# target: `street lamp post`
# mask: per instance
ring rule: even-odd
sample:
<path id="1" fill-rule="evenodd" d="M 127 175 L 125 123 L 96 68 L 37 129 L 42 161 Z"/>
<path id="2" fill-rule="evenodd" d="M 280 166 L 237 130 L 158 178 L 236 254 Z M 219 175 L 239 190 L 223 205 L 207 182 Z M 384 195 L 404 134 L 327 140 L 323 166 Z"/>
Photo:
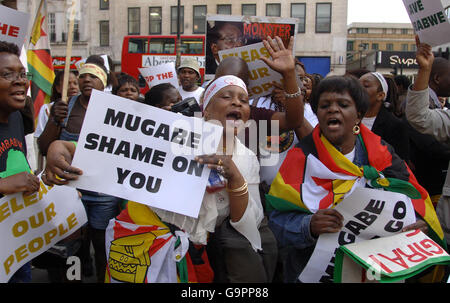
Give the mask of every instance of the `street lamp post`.
<path id="1" fill-rule="evenodd" d="M 364 43 L 362 43 L 358 45 L 359 56 L 360 68 L 361 70 L 362 68 L 362 55 L 364 50 L 365 52 L 366 48 L 366 44 Z"/>
<path id="2" fill-rule="evenodd" d="M 176 55 L 176 70 L 178 70 L 178 66 L 180 65 L 181 61 L 181 44 L 180 33 L 181 29 L 180 20 L 181 20 L 180 15 L 181 6 L 180 5 L 180 0 L 178 0 L 177 3 L 177 41 L 176 50 L 177 48 Z"/>

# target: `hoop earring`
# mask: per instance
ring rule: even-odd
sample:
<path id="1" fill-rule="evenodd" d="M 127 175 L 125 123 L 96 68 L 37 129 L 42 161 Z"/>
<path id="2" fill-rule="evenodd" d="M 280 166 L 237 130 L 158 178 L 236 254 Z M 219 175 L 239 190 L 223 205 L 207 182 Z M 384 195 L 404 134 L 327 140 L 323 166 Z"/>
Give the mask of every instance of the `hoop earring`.
<path id="1" fill-rule="evenodd" d="M 358 135 L 360 132 L 360 128 L 358 124 L 356 124 L 353 128 L 353 133 L 354 135 Z"/>

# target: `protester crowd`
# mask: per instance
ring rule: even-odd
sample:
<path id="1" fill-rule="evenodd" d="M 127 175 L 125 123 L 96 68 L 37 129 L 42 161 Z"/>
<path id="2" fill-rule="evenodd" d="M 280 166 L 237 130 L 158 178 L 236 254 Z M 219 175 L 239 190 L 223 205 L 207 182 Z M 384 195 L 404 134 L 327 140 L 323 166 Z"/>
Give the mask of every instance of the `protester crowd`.
<path id="1" fill-rule="evenodd" d="M 225 130 L 219 150 L 215 154 L 198 156 L 195 160 L 212 168 L 198 218 L 193 218 L 98 192 L 79 189 L 89 222 L 72 236 L 57 243 L 55 247 L 26 264 L 13 275 L 10 282 L 31 282 L 31 266 L 46 269 L 51 282 L 69 282 L 65 274 L 68 266 L 65 261 L 71 255 L 79 256 L 82 264 L 82 280 L 95 274 L 98 282 L 253 282 L 260 283 L 283 282 L 299 282 L 299 276 L 311 256 L 320 235 L 340 231 L 343 226 L 343 216 L 331 206 L 339 203 L 352 188 L 367 185 L 354 180 L 388 178 L 402 181 L 396 191 L 407 194 L 411 186 L 421 197 L 414 199 L 417 223 L 404 227 L 403 231 L 419 229 L 431 237 L 443 230 L 445 243 L 450 244 L 450 179 L 448 167 L 450 156 L 450 115 L 448 99 L 450 95 L 450 63 L 447 59 L 434 57 L 430 47 L 417 40 L 417 61 L 420 67 L 414 83 L 402 76 L 395 77 L 368 70 L 347 71 L 346 75 L 324 77 L 309 73 L 305 66 L 292 55 L 293 37 L 286 46 L 278 36 L 263 41 L 271 57 L 260 59 L 283 77 L 283 85 L 275 84 L 269 95 L 251 99 L 248 92 L 249 74 L 247 62 L 234 56 L 220 62 L 216 55 L 221 37 L 216 37 L 214 50 L 215 78 L 203 84 L 199 64 L 195 59 L 183 59 L 178 67 L 179 88 L 167 83 L 156 85 L 142 96 L 137 79 L 129 75 L 108 70 L 101 55 L 91 55 L 79 70 L 69 72 L 68 103 L 62 100 L 63 72 L 57 73 L 53 84 L 51 102 L 41 107 L 34 133 L 40 153 L 46 159 L 42 179 L 47 185 L 62 185 L 83 176 L 80 169 L 70 166 L 93 90 L 106 91 L 124 98 L 124 102 L 138 102 L 170 111 L 183 100 L 194 98 L 205 121 L 218 120 Z M 0 140 L 18 140 L 25 147 L 25 134 L 29 133 L 30 116 L 26 114 L 28 81 L 25 69 L 19 59 L 20 51 L 15 45 L 0 40 Z M 111 251 L 118 248 L 113 235 L 125 224 L 131 231 L 143 227 L 153 232 L 132 235 L 145 242 L 150 235 L 165 242 L 152 241 L 143 253 L 156 255 L 146 271 L 127 276 L 117 266 L 127 266 L 126 261 L 115 259 Z M 26 149 L 12 149 L 16 155 L 1 155 L 0 194 L 5 195 L 21 192 L 30 193 L 39 190 L 39 179 L 31 170 L 26 158 Z M 341 182 L 339 196 L 332 189 L 322 186 L 333 198 L 317 209 L 310 206 L 322 199 L 314 194 L 319 187 L 310 189 L 311 176 L 304 171 L 310 155 L 314 156 L 326 179 Z M 254 127 L 273 121 L 278 122 L 280 134 L 275 138 L 257 131 L 257 148 L 250 146 L 249 133 L 239 122 L 255 121 Z M 438 276 L 433 267 L 408 281 L 442 281 L 448 277 L 448 267 Z M 180 242 L 185 246 L 182 262 L 174 259 L 173 252 Z M 94 261 L 90 253 L 91 244 L 94 249 Z M 230 120 L 234 121 L 229 138 Z M 308 211 L 300 211 L 290 203 Z M 390 192 L 392 187 L 381 185 Z M 376 172 L 369 177 L 368 170 Z"/>

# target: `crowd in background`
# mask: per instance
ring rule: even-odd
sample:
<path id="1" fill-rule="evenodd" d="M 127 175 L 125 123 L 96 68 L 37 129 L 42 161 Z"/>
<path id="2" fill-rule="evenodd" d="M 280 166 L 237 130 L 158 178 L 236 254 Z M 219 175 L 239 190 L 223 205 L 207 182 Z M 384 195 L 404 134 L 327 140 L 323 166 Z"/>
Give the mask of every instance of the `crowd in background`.
<path id="1" fill-rule="evenodd" d="M 274 84 L 272 93 L 249 101 L 247 89 L 249 83 L 248 66 L 242 59 L 229 57 L 218 64 L 215 76 L 210 82 L 202 83 L 199 64 L 195 59 L 183 59 L 177 69 L 180 87 L 165 83 L 153 86 L 143 95 L 136 79 L 129 75 L 107 69 L 101 55 L 90 55 L 81 69 L 69 72 L 68 103 L 61 101 L 63 72 L 57 72 L 52 89 L 51 102 L 41 107 L 35 129 L 26 92 L 28 86 L 23 67 L 18 59 L 20 51 L 7 43 L 0 42 L 0 133 L 2 138 L 23 138 L 25 134 L 34 133 L 44 169 L 47 160 L 51 162 L 53 142 L 77 142 L 93 89 L 100 90 L 125 98 L 124 102 L 137 102 L 171 111 L 182 101 L 194 98 L 206 121 L 213 118 L 220 121 L 233 120 L 278 121 L 280 128 L 279 143 L 276 150 L 270 148 L 270 132 L 256 141 L 268 143 L 257 148 L 249 158 L 238 158 L 236 150 L 250 149 L 249 142 L 235 139 L 234 150 L 223 156 L 201 157 L 198 161 L 210 165 L 218 180 L 228 181 L 217 187 L 210 178 L 199 221 L 188 227 L 189 220 L 130 201 L 93 191 L 79 190 L 88 218 L 88 223 L 76 233 L 20 269 L 11 280 L 29 282 L 31 266 L 47 269 L 51 282 L 67 282 L 65 260 L 74 254 L 81 258 L 83 279 L 95 275 L 98 283 L 116 279 L 108 258 L 107 236 L 111 222 L 126 222 L 130 224 L 163 227 L 175 235 L 177 230 L 186 232 L 189 238 L 188 276 L 184 281 L 177 267 L 178 279 L 186 282 L 295 282 L 320 234 L 340 230 L 342 219 L 337 212 L 321 210 L 316 214 L 299 216 L 277 210 L 270 212 L 266 207 L 266 196 L 278 181 L 277 175 L 286 171 L 288 161 L 302 162 L 291 151 L 296 148 L 315 154 L 321 146 L 316 137 L 321 133 L 346 157 L 356 165 L 371 164 L 372 156 L 364 155 L 355 136 L 362 134 L 366 148 L 389 146 L 386 157 L 397 160 L 389 168 L 408 175 L 406 179 L 416 186 L 415 179 L 428 193 L 445 235 L 445 241 L 449 243 L 450 217 L 448 167 L 450 157 L 449 130 L 450 63 L 447 59 L 434 57 L 426 45 L 418 44 L 419 75 L 413 80 L 403 75 L 393 76 L 367 70 L 352 70 L 341 76 L 324 77 L 318 74 L 310 74 L 303 64 L 292 56 L 292 45 L 286 46 L 275 38 L 264 42 L 272 57 L 262 60 L 284 77 L 283 85 Z M 36 191 L 38 182 L 23 158 L 19 171 L 2 173 L 0 187 L 1 194 Z M 428 118 L 419 119 L 408 103 L 426 100 L 427 107 L 417 111 L 430 113 Z M 324 121 L 326 106 L 344 114 Z M 332 131 L 343 126 L 347 132 L 340 135 L 341 143 Z M 275 156 L 276 165 L 259 165 Z M 381 145 L 372 146 L 375 135 L 381 137 Z M 137 221 L 136 213 L 148 215 L 144 221 Z M 432 120 L 436 122 L 425 127 L 420 124 Z M 94 261 L 91 257 L 91 244 L 94 250 Z M 381 172 L 387 167 L 376 168 Z M 304 233 L 300 236 L 299 225 Z M 212 83 L 221 88 L 216 90 Z"/>

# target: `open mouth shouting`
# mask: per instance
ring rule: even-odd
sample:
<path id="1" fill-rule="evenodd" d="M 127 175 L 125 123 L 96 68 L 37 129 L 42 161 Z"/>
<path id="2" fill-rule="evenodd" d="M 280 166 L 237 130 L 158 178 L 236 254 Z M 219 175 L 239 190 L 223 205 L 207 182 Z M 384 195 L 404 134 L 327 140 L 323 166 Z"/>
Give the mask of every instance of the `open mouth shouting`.
<path id="1" fill-rule="evenodd" d="M 338 118 L 333 117 L 328 119 L 327 118 L 326 124 L 328 128 L 328 129 L 332 130 L 336 130 L 340 128 L 342 125 L 342 121 Z"/>
<path id="2" fill-rule="evenodd" d="M 240 112 L 238 111 L 233 111 L 229 112 L 226 116 L 226 120 L 235 120 L 233 121 L 241 120 L 242 118 L 242 116 Z"/>

